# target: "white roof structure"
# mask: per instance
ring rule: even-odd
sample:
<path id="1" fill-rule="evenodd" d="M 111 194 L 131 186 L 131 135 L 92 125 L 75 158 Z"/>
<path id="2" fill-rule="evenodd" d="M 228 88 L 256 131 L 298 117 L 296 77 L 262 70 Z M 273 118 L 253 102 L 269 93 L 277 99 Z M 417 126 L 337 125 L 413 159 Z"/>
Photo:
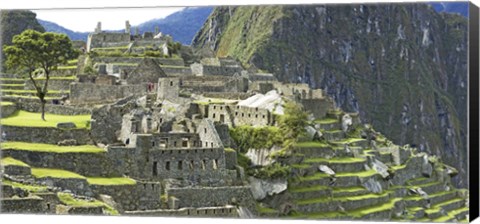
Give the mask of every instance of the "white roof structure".
<path id="1" fill-rule="evenodd" d="M 272 112 L 277 114 L 282 115 L 284 114 L 283 107 L 284 102 L 281 97 L 276 90 L 273 90 L 268 92 L 264 95 L 265 94 L 257 94 L 239 102 L 237 105 L 242 106 L 254 108 L 266 109 Z"/>

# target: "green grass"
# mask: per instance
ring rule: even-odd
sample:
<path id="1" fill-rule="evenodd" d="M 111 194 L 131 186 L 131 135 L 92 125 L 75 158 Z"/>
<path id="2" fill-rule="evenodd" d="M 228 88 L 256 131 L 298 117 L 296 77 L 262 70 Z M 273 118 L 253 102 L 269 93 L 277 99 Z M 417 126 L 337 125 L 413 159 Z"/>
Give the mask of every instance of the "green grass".
<path id="1" fill-rule="evenodd" d="M 12 102 L 2 101 L 1 103 L 0 101 L 0 106 L 10 106 L 15 104 Z"/>
<path id="2" fill-rule="evenodd" d="M 333 190 L 335 193 L 348 192 L 355 192 L 367 190 L 364 187 L 354 186 L 350 187 L 334 187 Z"/>
<path id="3" fill-rule="evenodd" d="M 14 182 L 7 180 L 2 180 L 1 184 L 11 186 L 15 188 L 19 188 L 25 190 L 29 192 L 43 192 L 47 191 L 47 187 L 46 186 L 32 185 L 28 185 L 16 182 Z"/>
<path id="4" fill-rule="evenodd" d="M 224 151 L 227 152 L 237 152 L 232 148 L 224 148 Z"/>
<path id="5" fill-rule="evenodd" d="M 109 178 L 97 177 L 88 177 L 87 180 L 88 183 L 92 185 L 135 185 L 136 183 L 136 181 L 132 179 L 128 178 L 120 177 Z"/>
<path id="6" fill-rule="evenodd" d="M 387 193 L 379 194 L 375 194 L 371 193 L 370 194 L 366 194 L 357 196 L 347 196 L 332 198 L 330 197 L 314 198 L 303 200 L 296 201 L 298 205 L 301 205 L 319 203 L 323 203 L 333 201 L 341 201 L 339 202 L 354 201 L 368 199 L 378 198 L 385 197 L 389 194 Z"/>
<path id="7" fill-rule="evenodd" d="M 407 168 L 406 167 L 406 164 L 403 165 L 393 166 L 391 168 L 396 171 L 403 169 Z"/>
<path id="8" fill-rule="evenodd" d="M 4 89 L 6 90 L 1 90 L 1 92 L 6 93 L 32 93 L 34 94 L 38 92 L 35 90 L 25 90 L 9 89 Z M 49 93 L 53 94 L 58 93 L 62 93 L 61 91 L 55 90 L 48 90 L 48 91 L 47 95 Z M 63 91 L 66 93 L 69 93 L 65 91 Z"/>
<path id="9" fill-rule="evenodd" d="M 72 122 L 76 124 L 77 128 L 86 128 L 87 124 L 91 119 L 91 115 L 63 115 L 49 114 L 45 114 L 46 121 L 41 120 L 41 113 L 36 113 L 19 110 L 10 116 L 2 119 L 1 122 L 2 125 L 11 126 L 36 127 L 56 127 L 57 123 L 62 122 Z"/>
<path id="10" fill-rule="evenodd" d="M 56 169 L 40 168 L 32 168 L 31 171 L 32 171 L 32 175 L 36 177 L 37 178 L 42 178 L 47 177 L 58 178 L 71 179 L 69 178 L 78 179 L 86 179 L 86 177 L 80 175 L 69 171 Z"/>
<path id="11" fill-rule="evenodd" d="M 322 158 L 313 158 L 307 159 L 303 162 L 308 163 L 330 163 L 328 164 L 337 163 L 346 163 L 344 164 L 350 163 L 365 162 L 366 160 L 365 158 L 347 157 L 335 157 L 330 159 Z"/>
<path id="12" fill-rule="evenodd" d="M 394 198 L 395 199 L 391 199 L 389 202 L 379 205 L 377 205 L 365 208 L 361 208 L 354 210 L 349 211 L 348 214 L 353 216 L 354 217 L 362 217 L 369 214 L 377 212 L 380 212 L 393 209 L 395 205 L 395 203 L 402 200 L 401 198 Z"/>
<path id="13" fill-rule="evenodd" d="M 361 177 L 369 177 L 374 175 L 378 173 L 375 170 L 371 169 L 372 170 L 357 172 L 352 172 L 336 173 L 335 177 L 350 177 L 354 176 Z M 300 177 L 300 181 L 304 181 L 317 180 L 329 177 L 330 176 L 324 173 L 319 172 L 315 174 L 310 176 Z"/>
<path id="14" fill-rule="evenodd" d="M 8 149 L 28 151 L 43 152 L 66 153 L 102 153 L 106 151 L 101 148 L 97 147 L 93 145 L 68 146 L 61 146 L 50 144 L 37 143 L 17 142 L 10 142 L 8 141 L 0 143 L 0 147 L 4 150 Z"/>
<path id="15" fill-rule="evenodd" d="M 50 77 L 50 80 L 75 80 L 76 78 L 76 76 L 53 76 L 55 77 Z M 38 77 L 40 78 L 35 78 L 35 80 L 44 80 L 47 78 L 43 77 Z"/>
<path id="16" fill-rule="evenodd" d="M 7 158 L 3 158 L 0 160 L 0 164 L 2 164 L 4 166 L 15 166 L 30 167 L 29 165 L 19 160 L 14 159 L 10 157 L 5 157 Z"/>
<path id="17" fill-rule="evenodd" d="M 0 84 L 0 87 L 23 87 L 26 85 L 24 84 Z"/>
<path id="18" fill-rule="evenodd" d="M 290 189 L 290 192 L 296 193 L 300 193 L 316 191 L 326 190 L 330 188 L 329 187 L 321 185 L 315 185 L 313 186 L 305 187 L 295 188 L 295 187 Z"/>
<path id="19" fill-rule="evenodd" d="M 19 78 L 0 78 L 0 81 L 25 81 L 25 79 Z"/>
<path id="20" fill-rule="evenodd" d="M 320 124 L 331 124 L 338 123 L 339 121 L 338 119 L 330 118 L 325 118 L 327 119 L 316 120 L 313 122 Z"/>
<path id="21" fill-rule="evenodd" d="M 71 65 L 73 66 L 58 66 L 57 70 L 64 70 L 75 69 L 78 67 L 75 65 Z"/>
<path id="22" fill-rule="evenodd" d="M 4 97 L 11 97 L 27 99 L 40 99 L 37 96 L 27 95 L 9 94 L 5 94 Z M 46 100 L 61 99 L 61 97 L 54 97 L 48 96 L 44 98 Z"/>
<path id="23" fill-rule="evenodd" d="M 257 210 L 259 213 L 268 214 L 274 214 L 278 212 L 277 210 L 270 208 L 264 207 L 258 204 L 257 205 Z"/>
<path id="24" fill-rule="evenodd" d="M 78 59 L 72 59 L 74 60 L 69 60 L 67 61 L 67 65 L 76 65 L 78 63 Z"/>
<path id="25" fill-rule="evenodd" d="M 329 147 L 329 145 L 324 143 L 311 141 L 312 142 L 300 142 L 296 143 L 294 147 L 301 148 L 322 148 Z"/>
<path id="26" fill-rule="evenodd" d="M 337 144 L 349 144 L 362 141 L 365 141 L 365 139 L 359 138 L 347 138 L 349 139 L 345 139 L 341 141 L 332 142 L 332 143 Z"/>
<path id="27" fill-rule="evenodd" d="M 100 206 L 105 208 L 106 212 L 110 214 L 111 215 L 119 215 L 118 211 L 117 211 L 103 202 L 97 200 L 91 201 L 82 200 L 74 198 L 71 194 L 65 193 L 57 193 L 57 195 L 60 201 L 66 205 L 74 207 L 98 207 Z"/>

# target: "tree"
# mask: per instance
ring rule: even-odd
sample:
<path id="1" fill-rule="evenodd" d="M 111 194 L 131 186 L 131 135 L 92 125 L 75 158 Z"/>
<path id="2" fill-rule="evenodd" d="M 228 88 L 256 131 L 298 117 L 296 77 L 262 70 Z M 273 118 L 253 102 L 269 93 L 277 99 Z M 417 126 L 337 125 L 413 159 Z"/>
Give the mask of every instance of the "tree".
<path id="1" fill-rule="evenodd" d="M 6 63 L 7 67 L 15 69 L 20 69 L 27 72 L 28 76 L 36 91 L 36 96 L 40 99 L 42 115 L 41 116 L 42 120 L 45 120 L 45 97 L 48 92 L 48 84 L 51 72 L 57 69 L 58 65 L 64 64 L 70 59 L 78 57 L 78 52 L 73 48 L 70 40 L 67 35 L 48 32 L 43 33 L 33 30 L 27 30 L 13 37 L 12 45 L 8 46 L 4 46 L 4 52 L 7 57 Z M 45 76 L 43 87 L 34 79 L 34 71 L 37 69 L 42 69 Z"/>
<path id="2" fill-rule="evenodd" d="M 285 149 L 290 149 L 294 144 L 297 141 L 298 137 L 305 133 L 305 126 L 307 125 L 307 121 L 308 117 L 307 113 L 303 111 L 302 106 L 293 102 L 289 101 L 284 104 L 284 115 L 280 116 L 279 121 L 279 127 L 283 137 L 284 137 L 284 145 L 283 143 Z"/>

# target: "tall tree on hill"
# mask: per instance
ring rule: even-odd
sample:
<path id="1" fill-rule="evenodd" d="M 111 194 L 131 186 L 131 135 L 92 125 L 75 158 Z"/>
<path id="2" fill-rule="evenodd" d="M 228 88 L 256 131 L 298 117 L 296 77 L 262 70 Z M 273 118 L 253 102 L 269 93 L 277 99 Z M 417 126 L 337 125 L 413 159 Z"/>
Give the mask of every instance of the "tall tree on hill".
<path id="1" fill-rule="evenodd" d="M 14 69 L 20 69 L 26 72 L 36 91 L 36 96 L 40 99 L 42 115 L 41 116 L 42 120 L 45 120 L 45 97 L 48 92 L 48 84 L 51 72 L 57 69 L 58 65 L 66 63 L 70 59 L 78 57 L 78 52 L 73 48 L 70 40 L 67 35 L 47 32 L 43 33 L 33 30 L 27 30 L 13 37 L 12 45 L 8 46 L 4 46 L 4 52 L 7 57 L 6 63 L 7 67 Z M 45 77 L 43 87 L 34 78 L 34 73 L 36 69 L 43 69 Z"/>

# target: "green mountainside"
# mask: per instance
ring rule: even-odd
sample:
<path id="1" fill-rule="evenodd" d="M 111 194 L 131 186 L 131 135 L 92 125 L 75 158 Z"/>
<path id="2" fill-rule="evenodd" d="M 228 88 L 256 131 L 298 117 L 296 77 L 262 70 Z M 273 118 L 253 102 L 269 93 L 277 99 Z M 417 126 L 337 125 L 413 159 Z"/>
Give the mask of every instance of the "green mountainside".
<path id="1" fill-rule="evenodd" d="M 461 186 L 468 186 L 466 136 L 467 112 L 467 19 L 462 16 L 436 12 L 426 4 L 372 4 L 366 5 L 262 6 L 216 7 L 194 39 L 193 46 L 199 49 L 209 49 L 220 57 L 230 56 L 238 59 L 246 66 L 274 73 L 280 81 L 308 83 L 311 87 L 324 89 L 329 96 L 333 97 L 337 106 L 348 112 L 359 112 L 363 122 L 370 123 L 399 145 L 410 144 L 421 151 L 441 156 L 446 163 L 459 169 L 460 174 L 454 182 Z"/>

